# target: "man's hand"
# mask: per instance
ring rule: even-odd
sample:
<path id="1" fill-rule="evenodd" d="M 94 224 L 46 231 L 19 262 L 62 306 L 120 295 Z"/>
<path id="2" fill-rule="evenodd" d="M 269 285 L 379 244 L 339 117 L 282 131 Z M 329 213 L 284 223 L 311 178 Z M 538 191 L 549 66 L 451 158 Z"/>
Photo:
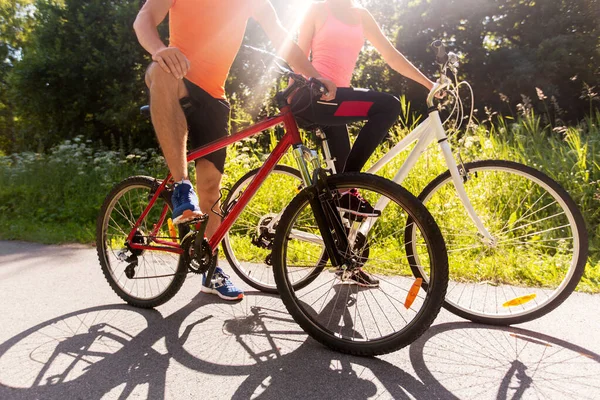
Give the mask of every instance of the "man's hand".
<path id="1" fill-rule="evenodd" d="M 316 79 L 324 85 L 327 89 L 327 93 L 322 96 L 320 100 L 326 101 L 330 101 L 335 99 L 336 97 L 337 88 L 335 84 L 331 81 L 327 79 L 323 78 L 314 78 Z"/>
<path id="2" fill-rule="evenodd" d="M 155 52 L 152 56 L 153 61 L 157 62 L 164 71 L 172 74 L 178 79 L 182 79 L 186 75 L 190 68 L 190 62 L 178 48 L 172 47 L 167 47 Z"/>

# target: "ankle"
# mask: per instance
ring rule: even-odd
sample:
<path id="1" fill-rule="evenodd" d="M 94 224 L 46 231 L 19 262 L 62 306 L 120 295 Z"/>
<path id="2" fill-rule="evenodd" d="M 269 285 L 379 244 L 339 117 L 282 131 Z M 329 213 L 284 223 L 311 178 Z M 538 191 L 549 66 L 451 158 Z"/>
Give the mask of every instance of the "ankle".
<path id="1" fill-rule="evenodd" d="M 189 178 L 186 177 L 180 180 L 176 180 L 175 183 L 178 184 L 185 184 L 189 185 L 193 187 L 193 186 Z"/>

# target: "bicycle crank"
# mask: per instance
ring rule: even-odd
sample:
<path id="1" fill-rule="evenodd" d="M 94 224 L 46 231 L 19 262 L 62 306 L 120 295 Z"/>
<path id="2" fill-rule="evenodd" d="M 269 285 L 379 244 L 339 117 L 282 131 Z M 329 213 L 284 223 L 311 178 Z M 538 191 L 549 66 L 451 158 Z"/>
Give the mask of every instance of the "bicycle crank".
<path id="1" fill-rule="evenodd" d="M 211 250 L 208 240 L 202 235 L 201 237 L 199 231 L 192 231 L 184 237 L 181 246 L 184 252 L 183 253 L 184 261 L 188 267 L 189 271 L 196 274 L 202 274 L 208 271 L 212 265 L 216 265 L 217 257 Z"/>

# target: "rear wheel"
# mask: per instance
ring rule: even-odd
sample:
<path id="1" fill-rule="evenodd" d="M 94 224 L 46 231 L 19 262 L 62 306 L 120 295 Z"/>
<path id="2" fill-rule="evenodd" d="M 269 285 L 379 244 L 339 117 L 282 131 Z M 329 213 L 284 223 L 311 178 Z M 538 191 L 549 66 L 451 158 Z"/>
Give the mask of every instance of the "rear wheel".
<path id="1" fill-rule="evenodd" d="M 282 299 L 290 313 L 299 325 L 316 340 L 338 351 L 364 356 L 388 353 L 411 343 L 427 329 L 437 315 L 443 301 L 447 283 L 447 257 L 442 237 L 432 217 L 418 200 L 404 189 L 390 181 L 369 174 L 343 174 L 329 177 L 326 184 L 334 200 L 323 203 L 331 218 L 339 218 L 345 226 L 343 236 L 334 239 L 338 248 L 334 249 L 345 261 L 345 267 L 335 267 L 323 256 L 324 246 L 309 200 L 313 194 L 310 188 L 303 191 L 288 205 L 282 216 L 277 229 L 273 252 L 275 279 Z M 380 200 L 390 201 L 378 217 L 365 219 L 346 212 L 339 212 L 339 192 L 354 188 L 373 206 Z M 414 277 L 416 265 L 408 261 L 402 229 L 410 217 L 416 230 L 416 245 L 425 256 L 421 258 L 419 268 L 426 271 L 430 278 L 427 290 L 420 286 L 421 280 Z M 317 267 L 324 270 L 303 287 L 295 285 L 297 275 L 304 276 Z"/>
<path id="2" fill-rule="evenodd" d="M 150 308 L 163 304 L 174 296 L 181 287 L 186 277 L 187 267 L 178 254 L 162 251 L 139 250 L 129 248 L 126 239 L 144 210 L 158 187 L 158 183 L 152 177 L 136 176 L 126 179 L 115 186 L 105 200 L 97 220 L 97 236 L 96 243 L 99 260 L 105 277 L 116 294 L 128 303 L 137 307 Z M 154 237 L 150 237 L 165 207 L 169 215 L 171 207 L 167 192 L 163 192 L 139 227 L 133 239 L 134 244 L 155 245 L 154 239 L 177 241 L 177 235 L 170 232 L 166 218 Z"/>
<path id="3" fill-rule="evenodd" d="M 490 244 L 480 235 L 457 195 L 449 171 L 435 178 L 419 196 L 436 220 L 446 241 L 450 266 L 450 280 L 444 307 L 457 315 L 475 322 L 504 325 L 526 322 L 540 317 L 560 305 L 575 289 L 583 273 L 587 257 L 588 237 L 583 218 L 575 203 L 561 186 L 543 173 L 522 164 L 497 160 L 488 160 L 464 164 L 468 173 L 465 185 L 466 192 L 477 214 L 494 239 Z M 419 248 L 412 247 L 411 252 L 417 260 L 421 257 Z M 406 233 L 409 238 L 415 233 L 413 227 L 408 227 Z"/>
<path id="4" fill-rule="evenodd" d="M 223 243 L 224 254 L 232 268 L 240 278 L 255 289 L 268 293 L 277 293 L 277 289 L 273 275 L 272 258 L 272 247 L 276 229 L 283 211 L 293 198 L 304 185 L 299 171 L 287 166 L 277 165 L 265 180 L 258 191 L 242 211 L 240 215 L 224 238 Z M 248 186 L 260 169 L 255 169 L 246 174 L 234 184 L 224 203 L 228 205 L 235 201 Z M 306 270 L 304 275 L 297 275 L 295 284 L 305 284 L 307 280 L 314 276 L 313 271 Z"/>

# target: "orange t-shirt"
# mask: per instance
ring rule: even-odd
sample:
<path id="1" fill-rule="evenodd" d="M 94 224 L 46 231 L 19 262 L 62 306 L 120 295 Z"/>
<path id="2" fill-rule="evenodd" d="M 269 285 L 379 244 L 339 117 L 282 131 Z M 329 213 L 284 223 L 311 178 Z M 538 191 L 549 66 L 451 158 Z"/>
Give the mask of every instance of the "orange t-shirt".
<path id="1" fill-rule="evenodd" d="M 186 78 L 216 98 L 225 98 L 224 86 L 232 64 L 242 43 L 248 19 L 252 16 L 253 10 L 252 4 L 254 0 L 173 0 L 169 14 L 170 36 L 170 46 L 179 48 L 190 62 L 191 66 Z"/>

